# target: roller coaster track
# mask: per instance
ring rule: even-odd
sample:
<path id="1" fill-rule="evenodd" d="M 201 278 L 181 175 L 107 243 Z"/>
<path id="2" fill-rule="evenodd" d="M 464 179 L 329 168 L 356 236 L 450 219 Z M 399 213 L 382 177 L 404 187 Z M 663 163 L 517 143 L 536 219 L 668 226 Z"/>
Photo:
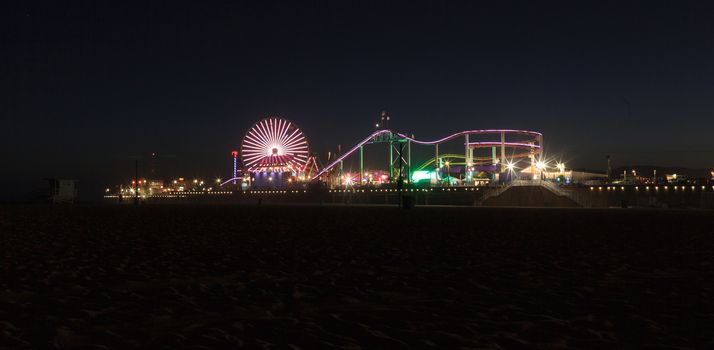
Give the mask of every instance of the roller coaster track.
<path id="1" fill-rule="evenodd" d="M 441 155 L 440 153 L 439 158 L 460 159 L 465 159 L 465 156 L 462 154 L 445 154 Z M 434 163 L 436 158 L 431 158 L 425 162 L 415 169 L 415 171 L 420 171 L 427 167 L 429 165 Z M 464 165 L 465 161 L 463 162 L 455 162 L 451 164 L 458 165 Z"/>
<path id="2" fill-rule="evenodd" d="M 534 131 L 506 129 L 492 129 L 470 130 L 458 132 L 437 140 L 429 141 L 418 140 L 401 133 L 393 132 L 391 130 L 383 129 L 374 132 L 365 138 L 348 151 L 333 161 L 311 178 L 311 180 L 317 179 L 323 174 L 330 170 L 342 161 L 353 154 L 361 147 L 371 142 L 377 137 L 381 135 L 395 135 L 402 139 L 406 139 L 416 144 L 425 145 L 436 145 L 467 135 L 497 134 L 506 133 L 510 135 L 523 135 L 532 136 L 538 138 L 542 137 L 542 134 Z M 473 142 L 468 145 L 475 147 L 491 147 L 503 145 L 507 147 L 533 148 L 540 149 L 542 145 L 519 142 Z"/>
<path id="3" fill-rule="evenodd" d="M 450 164 L 457 165 L 466 165 L 465 159 L 465 155 L 461 154 L 440 154 L 438 158 L 455 159 L 462 159 L 465 161 L 459 162 L 453 162 Z M 483 157 L 473 157 L 473 165 L 482 165 L 486 164 L 491 165 L 493 157 L 489 156 Z M 435 162 L 435 158 L 431 158 L 423 163 L 414 170 L 416 171 L 420 171 L 427 167 Z M 508 156 L 511 158 L 522 158 L 527 157 L 530 153 L 521 153 Z"/>

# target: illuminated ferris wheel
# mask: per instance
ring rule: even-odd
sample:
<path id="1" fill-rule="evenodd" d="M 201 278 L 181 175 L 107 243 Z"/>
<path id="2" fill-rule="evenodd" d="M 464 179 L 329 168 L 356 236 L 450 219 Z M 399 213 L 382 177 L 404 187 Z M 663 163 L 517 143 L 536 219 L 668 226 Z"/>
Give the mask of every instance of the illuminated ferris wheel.
<path id="1" fill-rule="evenodd" d="M 280 172 L 295 172 L 303 170 L 308 158 L 308 143 L 303 133 L 296 125 L 285 119 L 274 117 L 269 117 L 256 122 L 248 131 L 244 137 L 241 146 L 241 159 L 245 167 L 251 172 L 275 171 Z"/>

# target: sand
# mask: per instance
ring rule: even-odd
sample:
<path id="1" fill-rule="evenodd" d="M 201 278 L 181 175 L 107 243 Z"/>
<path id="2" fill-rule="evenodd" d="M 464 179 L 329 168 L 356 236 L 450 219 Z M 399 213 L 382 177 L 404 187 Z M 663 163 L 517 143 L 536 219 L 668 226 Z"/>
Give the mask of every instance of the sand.
<path id="1" fill-rule="evenodd" d="M 0 207 L 0 247 L 3 255 L 0 283 L 0 348 L 221 348 L 225 347 L 313 349 L 436 348 L 714 348 L 714 213 L 703 211 L 448 208 L 416 208 L 410 211 L 384 207 L 238 206 L 7 206 Z"/>

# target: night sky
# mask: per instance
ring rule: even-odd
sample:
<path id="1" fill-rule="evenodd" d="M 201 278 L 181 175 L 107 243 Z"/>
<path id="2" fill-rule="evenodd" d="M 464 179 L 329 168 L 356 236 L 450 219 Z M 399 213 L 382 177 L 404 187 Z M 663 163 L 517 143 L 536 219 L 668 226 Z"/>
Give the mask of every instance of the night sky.
<path id="1" fill-rule="evenodd" d="M 82 196 L 99 196 L 100 189 L 131 177 L 136 156 L 145 164 L 150 152 L 157 152 L 163 177 L 227 176 L 231 149 L 238 148 L 243 135 L 253 122 L 267 116 L 278 115 L 296 122 L 308 136 L 312 149 L 322 156 L 340 144 L 347 148 L 372 131 L 380 110 L 389 110 L 394 128 L 427 140 L 465 129 L 506 127 L 542 131 L 548 152 L 568 161 L 568 167 L 604 170 L 606 153 L 612 155 L 615 165 L 647 164 L 704 168 L 714 167 L 714 10 L 710 2 L 665 1 L 521 2 L 495 1 L 478 5 L 373 1 L 250 2 L 162 1 L 147 3 L 77 1 L 17 2 L 1 4 L 0 39 L 0 128 L 3 183 L 13 183 L 0 197 L 25 196 L 50 176 L 80 179 Z"/>

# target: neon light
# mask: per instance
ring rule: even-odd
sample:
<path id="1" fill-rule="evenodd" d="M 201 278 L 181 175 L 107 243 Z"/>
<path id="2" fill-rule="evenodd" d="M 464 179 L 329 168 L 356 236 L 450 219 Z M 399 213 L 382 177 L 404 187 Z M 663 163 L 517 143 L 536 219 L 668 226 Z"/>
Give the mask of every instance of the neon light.
<path id="1" fill-rule="evenodd" d="M 438 140 L 432 141 L 422 141 L 411 138 L 404 134 L 396 133 L 398 135 L 409 140 L 418 144 L 422 144 L 431 145 L 448 141 L 458 137 L 466 135 L 483 134 L 499 134 L 503 132 L 510 134 L 517 134 L 524 135 L 537 136 L 542 137 L 542 134 L 537 132 L 524 130 L 502 129 L 484 129 L 482 130 L 476 130 L 464 131 L 457 133 L 451 135 Z"/>
<path id="2" fill-rule="evenodd" d="M 271 117 L 257 122 L 249 129 L 244 138 L 241 148 L 241 159 L 249 171 L 265 171 L 269 170 L 294 171 L 304 168 L 307 162 L 308 148 L 308 143 L 301 130 L 292 123 L 284 119 Z"/>
<path id="3" fill-rule="evenodd" d="M 502 142 L 496 141 L 487 141 L 485 142 L 472 142 L 468 143 L 468 146 L 473 147 L 485 147 L 500 146 Z M 536 144 L 525 143 L 519 142 L 504 142 L 505 147 L 526 147 L 541 148 L 541 146 Z"/>
<path id="4" fill-rule="evenodd" d="M 371 140 L 378 136 L 386 134 L 393 134 L 417 144 L 428 145 L 434 145 L 449 141 L 461 136 L 468 135 L 497 134 L 503 133 L 533 136 L 539 138 L 543 136 L 541 133 L 527 130 L 503 129 L 486 129 L 462 131 L 434 141 L 421 141 L 400 133 L 393 133 L 389 130 L 384 129 L 375 131 L 347 152 L 342 155 L 329 164 L 314 176 L 311 178 L 314 180 L 331 169 Z M 518 142 L 507 142 L 503 144 L 508 147 L 526 147 L 541 150 L 541 144 L 534 144 Z M 501 142 L 496 142 L 492 145 L 501 145 Z"/>
<path id="5" fill-rule="evenodd" d="M 431 180 L 433 177 L 435 180 L 436 176 L 433 171 L 420 170 L 418 171 L 414 171 L 412 174 L 412 181 L 414 182 L 418 182 L 424 180 Z"/>
<path id="6" fill-rule="evenodd" d="M 234 150 L 233 152 L 232 150 L 233 162 L 233 183 L 235 186 L 236 182 L 235 178 L 237 177 L 237 161 L 238 151 Z"/>

